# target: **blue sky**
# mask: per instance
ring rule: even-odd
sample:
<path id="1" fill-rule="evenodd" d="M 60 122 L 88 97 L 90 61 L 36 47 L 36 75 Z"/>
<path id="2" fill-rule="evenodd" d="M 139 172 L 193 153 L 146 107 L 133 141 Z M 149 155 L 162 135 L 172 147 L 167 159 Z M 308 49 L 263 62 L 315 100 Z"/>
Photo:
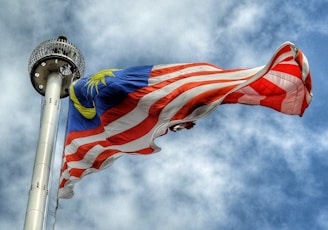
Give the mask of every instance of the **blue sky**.
<path id="1" fill-rule="evenodd" d="M 75 1 L 45 0 L 15 1 L 1 0 L 0 17 L 0 37 L 2 44 L 0 48 L 0 104 L 2 108 L 0 112 L 0 229 L 22 229 L 24 220 L 39 129 L 41 98 L 32 87 L 27 68 L 28 60 L 33 50 L 39 43 L 62 34 L 79 47 L 85 57 L 87 75 L 106 68 L 123 68 L 138 65 L 186 62 L 210 62 L 224 68 L 254 67 L 266 64 L 277 47 L 285 41 L 291 41 L 300 47 L 309 60 L 313 82 L 313 101 L 303 117 L 288 116 L 266 108 L 237 105 L 223 105 L 207 118 L 200 120 L 192 130 L 169 134 L 155 141 L 162 148 L 161 152 L 148 156 L 125 156 L 116 161 L 110 168 L 86 177 L 75 186 L 75 196 L 69 200 L 60 200 L 56 220 L 56 229 L 100 229 L 173 229 L 328 229 L 328 130 L 327 74 L 328 4 L 326 0 L 275 1 L 245 0 L 201 1 L 191 0 L 169 1 L 165 0 Z M 53 188 L 57 187 L 67 115 L 67 98 L 61 102 L 61 112 L 52 180 Z M 53 222 L 54 188 L 50 195 L 49 225 Z"/>

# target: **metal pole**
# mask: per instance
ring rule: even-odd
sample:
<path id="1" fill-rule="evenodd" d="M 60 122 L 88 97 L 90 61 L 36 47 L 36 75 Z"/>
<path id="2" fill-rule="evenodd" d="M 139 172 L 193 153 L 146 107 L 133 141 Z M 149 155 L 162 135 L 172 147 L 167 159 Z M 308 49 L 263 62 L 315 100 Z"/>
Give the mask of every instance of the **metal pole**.
<path id="1" fill-rule="evenodd" d="M 25 220 L 24 229 L 27 230 L 42 230 L 45 216 L 48 191 L 48 187 L 51 164 L 54 142 L 58 120 L 58 111 L 60 103 L 60 96 L 62 81 L 60 73 L 51 73 L 48 77 L 46 87 L 44 105 L 42 115 L 39 138 L 35 160 L 32 180 Z"/>
<path id="2" fill-rule="evenodd" d="M 42 230 L 45 226 L 45 220 L 48 201 L 49 183 L 49 179 L 52 165 L 51 162 L 55 139 L 57 132 L 58 119 L 60 103 L 60 98 L 68 97 L 68 88 L 71 82 L 81 77 L 84 73 L 85 64 L 83 56 L 77 47 L 73 44 L 67 41 L 66 36 L 60 36 L 55 40 L 49 40 L 42 43 L 32 52 L 29 63 L 29 71 L 32 84 L 36 91 L 45 97 L 42 113 L 39 137 L 33 171 L 32 180 L 27 207 L 24 226 L 24 230 Z"/>

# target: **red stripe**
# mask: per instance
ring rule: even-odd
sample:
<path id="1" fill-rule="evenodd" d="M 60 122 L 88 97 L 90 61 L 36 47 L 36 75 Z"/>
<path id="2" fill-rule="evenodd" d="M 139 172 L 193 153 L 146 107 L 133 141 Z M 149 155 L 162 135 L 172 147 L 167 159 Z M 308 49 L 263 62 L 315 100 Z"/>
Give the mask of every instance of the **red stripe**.
<path id="1" fill-rule="evenodd" d="M 94 163 L 90 168 L 96 169 L 99 170 L 104 162 L 109 158 L 119 152 L 121 152 L 117 150 L 104 150 L 97 158 Z M 82 169 L 72 168 L 69 172 L 70 176 L 74 176 L 75 177 L 80 178 L 85 171 L 86 169 Z M 147 148 L 136 151 L 133 153 L 142 154 L 149 154 L 153 153 L 153 149 L 151 148 Z M 63 178 L 61 182 L 59 187 L 62 188 L 63 188 L 68 180 L 64 178 Z M 62 172 L 64 171 L 63 169 Z"/>
<path id="2" fill-rule="evenodd" d="M 108 138 L 107 137 L 107 141 L 103 141 L 103 140 L 79 146 L 76 153 L 68 155 L 67 161 L 78 161 L 84 158 L 85 155 L 94 145 L 109 146 L 111 142 L 116 144 L 114 145 L 119 145 L 124 144 L 139 138 L 143 136 L 149 132 L 154 126 L 158 121 L 158 116 L 164 107 L 172 101 L 175 97 L 184 92 L 195 87 L 211 83 L 227 82 L 232 80 L 214 80 L 212 81 L 205 81 L 193 83 L 189 83 L 182 86 L 174 90 L 169 94 L 161 98 L 150 107 L 149 114 L 142 122 L 129 129 Z M 109 124 L 122 116 L 122 114 L 126 114 L 132 111 L 137 105 L 140 99 L 145 95 L 158 89 L 162 88 L 167 85 L 177 81 L 184 78 L 196 76 L 207 75 L 209 72 L 197 72 L 178 76 L 167 81 L 161 82 L 152 86 L 149 86 L 137 91 L 130 94 L 121 104 L 117 106 L 112 108 L 104 113 L 101 118 L 104 126 L 110 125 Z M 184 111 L 184 117 L 187 116 L 186 111 Z M 91 133 L 88 130 L 87 133 Z"/>
<path id="3" fill-rule="evenodd" d="M 149 115 L 140 123 L 118 134 L 108 137 L 106 141 L 102 140 L 95 142 L 79 146 L 77 150 L 74 154 L 67 155 L 67 161 L 78 161 L 83 159 L 85 155 L 93 146 L 97 145 L 104 146 L 108 146 L 112 143 L 115 143 L 115 145 L 121 145 L 140 138 L 149 132 L 154 126 L 158 121 L 158 117 L 160 113 L 165 107 L 168 104 L 176 97 L 180 94 L 188 90 L 198 86 L 207 84 L 212 83 L 227 82 L 228 80 L 215 80 L 211 81 L 205 81 L 185 84 L 180 87 L 175 89 L 169 94 L 161 98 L 150 107 L 149 111 Z M 114 121 L 122 116 L 122 113 L 126 113 L 132 111 L 131 106 L 136 107 L 139 99 L 139 98 L 146 94 L 139 91 L 130 94 L 128 98 L 119 105 L 105 112 L 102 117 L 103 125 L 109 125 L 105 123 Z M 151 92 L 159 88 L 163 87 L 169 83 L 165 81 L 152 86 L 147 87 L 142 90 Z M 186 76 L 185 75 L 177 77 L 175 80 L 190 76 L 199 75 L 199 73 L 193 73 Z M 131 103 L 130 97 L 133 99 Z M 135 96 L 136 93 L 139 96 Z M 127 102 L 129 105 L 128 107 Z"/>
<path id="4" fill-rule="evenodd" d="M 274 70 L 282 73 L 283 74 L 288 74 L 292 75 L 292 76 L 297 78 L 302 79 L 300 67 L 297 65 L 290 64 L 286 63 L 282 63 L 280 64 L 275 66 L 272 70 Z"/>
<path id="5" fill-rule="evenodd" d="M 63 172 L 67 169 L 68 165 L 67 166 L 67 161 L 65 161 L 62 166 L 61 172 Z M 66 156 L 63 157 L 66 158 Z"/>
<path id="6" fill-rule="evenodd" d="M 102 126 L 98 126 L 98 127 L 93 129 L 80 131 L 72 131 L 68 133 L 66 137 L 65 146 L 70 145 L 73 140 L 78 138 L 82 138 L 103 133 L 104 129 L 104 127 Z"/>
<path id="7" fill-rule="evenodd" d="M 140 138 L 148 133 L 156 124 L 158 122 L 159 116 L 162 110 L 178 96 L 189 90 L 200 86 L 217 83 L 227 82 L 227 80 L 210 80 L 212 81 L 191 82 L 183 85 L 175 89 L 164 97 L 161 98 L 157 101 L 153 103 L 148 112 L 149 115 L 141 122 L 133 127 L 120 133 L 115 135 L 108 138 L 108 141 L 117 145 L 121 145 Z M 212 94 L 216 94 L 218 90 L 212 90 L 207 95 L 203 93 L 203 97 L 208 97 L 207 101 L 198 102 L 198 104 L 201 103 L 211 102 L 210 95 L 213 100 L 216 96 Z M 228 92 L 228 91 L 235 86 L 227 87 L 224 92 Z M 182 111 L 184 113 L 184 117 L 188 115 L 188 113 L 185 109 Z M 191 103 L 195 103 L 197 104 L 196 100 L 191 99 Z M 217 95 L 217 97 L 221 97 L 221 95 Z M 185 106 L 188 108 L 189 105 Z M 174 118 L 170 120 L 175 120 Z"/>
<path id="8" fill-rule="evenodd" d="M 221 68 L 209 63 L 190 63 L 186 64 L 183 64 L 171 66 L 163 68 L 156 69 L 152 70 L 150 74 L 150 78 L 156 77 L 172 73 L 179 71 L 183 69 L 200 66 L 206 66 L 213 67 L 218 69 L 218 71 L 223 70 Z"/>
<path id="9" fill-rule="evenodd" d="M 150 86 L 144 88 L 133 93 L 129 94 L 128 98 L 119 105 L 105 112 L 101 117 L 104 126 L 106 126 L 110 123 L 114 121 L 122 116 L 122 114 L 126 114 L 132 111 L 137 105 L 140 99 L 141 98 L 148 93 L 152 92 L 174 82 L 179 80 L 183 78 L 197 76 L 204 74 L 208 74 L 208 72 L 196 72 L 188 74 L 180 75 L 176 77 L 160 83 Z M 153 76 L 152 77 L 174 72 L 182 69 L 194 66 L 199 66 L 199 62 L 198 64 L 190 64 L 175 66 L 170 67 L 152 71 L 150 75 Z M 68 136 L 68 143 L 75 138 L 83 136 L 88 136 L 96 133 L 101 133 L 103 129 L 99 127 L 95 130 L 90 130 L 78 132 L 70 133 Z M 143 128 L 147 127 L 143 134 L 135 135 L 128 135 L 130 136 L 129 140 L 133 140 L 142 136 L 153 127 L 153 124 L 157 122 L 157 118 L 152 122 L 150 118 L 151 117 L 147 117 L 144 124 Z M 125 136 L 132 133 L 140 133 L 135 131 L 137 130 L 140 131 L 140 124 L 120 134 L 114 136 L 109 139 L 113 141 L 117 141 L 117 137 L 121 136 L 121 134 Z M 164 98 L 159 100 L 156 104 L 161 104 L 161 100 L 166 100 L 164 96 Z M 152 106 L 152 112 L 154 112 L 154 106 Z M 175 91 L 174 95 L 178 95 Z M 84 151 L 83 150 L 84 154 L 88 151 Z M 169 103 L 171 100 L 166 102 Z M 122 143 L 127 143 L 123 141 Z"/>
<path id="10" fill-rule="evenodd" d="M 286 92 L 282 89 L 273 83 L 269 81 L 264 78 L 263 78 L 259 80 L 261 81 L 257 81 L 251 84 L 250 86 L 261 95 L 262 95 L 266 96 L 266 98 L 260 101 L 260 105 L 269 107 L 278 111 L 281 111 L 281 105 L 286 96 Z"/>
<path id="11" fill-rule="evenodd" d="M 306 96 L 311 93 L 312 88 L 312 84 L 310 71 L 307 75 L 304 83 L 305 87 L 305 94 L 301 110 L 301 115 L 299 116 L 302 116 L 305 110 L 309 105 L 309 101 L 308 103 Z M 302 70 L 303 68 L 303 54 L 299 49 L 298 54 L 295 60 L 301 67 Z"/>
<path id="12" fill-rule="evenodd" d="M 152 71 L 150 75 L 153 76 L 160 76 L 157 74 L 161 73 L 163 74 L 170 73 L 194 66 L 205 65 L 213 67 L 218 68 L 218 71 L 207 71 L 195 72 L 187 74 L 178 75 L 177 77 L 168 79 L 168 80 L 158 83 L 154 85 L 145 87 L 139 90 L 129 94 L 127 98 L 123 102 L 116 106 L 103 113 L 100 118 L 102 123 L 102 125 L 94 129 L 89 130 L 77 131 L 70 132 L 67 136 L 65 145 L 70 144 L 74 139 L 79 138 L 86 137 L 98 134 L 104 132 L 103 126 L 107 126 L 107 125 L 132 111 L 138 104 L 141 98 L 147 94 L 153 92 L 179 80 L 190 77 L 199 76 L 210 74 L 218 74 L 238 71 L 236 70 L 225 70 L 223 71 L 214 65 L 206 63 L 197 63 L 195 64 L 189 64 L 174 66 L 157 70 Z M 231 81 L 230 79 L 225 81 Z M 224 80 L 221 81 L 224 82 Z"/>
<path id="13" fill-rule="evenodd" d="M 108 125 L 124 115 L 129 113 L 138 106 L 139 100 L 146 95 L 184 78 L 204 75 L 212 73 L 222 73 L 233 72 L 237 70 L 223 70 L 211 64 L 205 63 L 194 63 L 188 64 L 177 65 L 165 68 L 154 69 L 150 75 L 151 78 L 173 73 L 182 69 L 204 65 L 218 68 L 218 71 L 202 71 L 181 75 L 139 90 L 130 94 L 121 104 L 107 111 L 101 116 L 102 126 L 94 129 L 80 132 L 72 132 L 68 134 L 66 144 L 70 144 L 75 138 L 85 137 L 104 132 L 103 126 Z M 149 109 L 147 117 L 140 123 L 116 135 L 107 138 L 107 140 L 103 140 L 79 146 L 76 153 L 66 156 L 66 161 L 63 165 L 62 171 L 67 169 L 67 162 L 74 161 L 80 161 L 91 148 L 97 144 L 103 147 L 110 146 L 112 142 L 116 145 L 126 144 L 147 134 L 154 126 L 158 121 L 160 112 L 178 95 L 201 85 L 210 84 L 215 81 L 210 81 L 201 83 L 195 82 L 188 83 L 173 90 L 167 95 L 153 102 Z M 274 56 L 271 61 L 267 72 L 259 79 L 249 85 L 251 87 L 261 95 L 265 95 L 267 97 L 259 103 L 262 105 L 270 107 L 279 111 L 281 110 L 281 104 L 286 95 L 285 91 L 273 83 L 262 77 L 271 69 L 281 72 L 290 74 L 301 78 L 299 66 L 294 66 L 287 63 L 280 63 L 273 65 L 281 55 L 291 51 L 290 45 L 286 45 L 279 50 Z M 217 100 L 233 89 L 235 85 L 228 86 L 218 90 L 210 90 L 200 94 L 190 99 L 170 120 L 182 119 L 191 113 L 194 109 L 203 104 L 207 104 Z M 93 163 L 91 168 L 99 169 L 107 159 L 121 151 L 117 149 L 113 150 L 105 150 L 99 154 Z M 237 103 L 239 98 L 245 94 L 237 92 L 228 95 L 225 99 L 223 103 Z M 71 176 L 80 177 L 86 169 L 71 169 L 69 172 Z M 134 153 L 148 154 L 154 152 L 150 146 L 144 149 L 133 151 Z M 308 91 L 312 88 L 310 74 L 306 80 L 305 85 Z M 302 68 L 303 58 L 302 53 L 301 54 L 300 50 L 296 60 Z M 293 56 L 289 55 L 283 61 L 293 60 Z M 66 179 L 63 178 L 60 185 L 62 187 L 66 184 Z M 308 106 L 306 100 L 304 100 L 302 110 Z"/>
<path id="14" fill-rule="evenodd" d="M 83 159 L 90 149 L 96 145 L 104 146 L 108 146 L 109 143 L 106 143 L 106 140 L 100 140 L 98 141 L 89 143 L 82 145 L 79 146 L 74 154 L 67 152 L 66 153 L 66 158 L 67 162 L 74 161 L 79 161 Z"/>
<path id="15" fill-rule="evenodd" d="M 150 92 L 154 91 L 183 78 L 195 76 L 203 74 L 207 74 L 209 72 L 197 72 L 195 73 L 181 75 L 150 87 L 150 86 L 144 88 L 140 90 L 130 94 L 128 98 L 122 103 L 118 106 L 111 109 L 104 113 L 101 117 L 104 126 L 105 126 L 114 121 L 122 116 L 122 114 L 126 114 L 133 110 L 137 105 L 140 98 Z M 195 66 L 206 65 L 218 68 L 214 65 L 206 63 L 191 63 L 193 64 L 188 64 L 173 66 L 166 68 L 155 70 L 152 71 L 150 75 L 152 77 L 160 76 L 161 75 L 174 72 L 183 69 Z M 76 132 L 70 132 L 67 137 L 66 145 L 70 143 L 75 138 L 85 137 L 103 132 L 103 128 L 101 126 L 95 129 Z M 274 57 L 272 63 L 275 62 L 278 57 L 284 53 L 290 51 L 291 49 L 289 45 L 284 46 Z M 228 72 L 235 71 L 237 70 L 225 70 L 222 72 Z M 221 72 L 221 69 L 218 70 Z"/>
<path id="16" fill-rule="evenodd" d="M 308 92 L 310 92 L 312 89 L 312 85 L 311 76 L 310 72 L 309 72 L 306 79 L 305 80 L 304 84 Z M 298 54 L 295 60 L 299 65 L 301 68 L 302 71 L 303 67 L 303 54 L 299 49 Z"/>
<path id="17" fill-rule="evenodd" d="M 59 186 L 60 188 L 64 188 L 65 185 L 68 180 L 64 178 L 63 178 Z"/>
<path id="18" fill-rule="evenodd" d="M 266 98 L 260 101 L 260 105 L 269 107 L 278 111 L 282 111 L 281 110 L 282 103 L 286 96 L 286 91 L 275 84 L 269 81 L 264 78 L 261 78 L 249 85 L 251 87 L 262 96 L 266 96 Z M 285 64 L 281 64 L 274 67 L 274 70 L 281 72 L 284 74 L 291 74 L 297 78 L 301 78 L 300 70 L 297 65 Z M 223 103 L 240 103 L 238 99 L 246 94 L 238 92 L 233 93 L 229 95 L 224 99 Z M 308 105 L 306 102 L 303 107 Z M 304 99 L 303 104 L 305 100 Z M 305 107 L 303 110 L 304 111 Z"/>
<path id="19" fill-rule="evenodd" d="M 209 104 L 220 99 L 221 98 L 236 86 L 237 85 L 232 85 L 230 86 L 226 86 L 221 88 L 209 90 L 196 96 L 192 98 L 174 115 L 171 120 L 181 120 L 188 116 L 190 114 L 196 109 L 201 106 L 207 104 Z"/>
<path id="20" fill-rule="evenodd" d="M 280 59 L 282 55 L 286 53 L 291 52 L 292 49 L 289 44 L 288 44 L 283 47 L 275 54 L 270 62 L 270 65 L 268 67 L 268 71 L 266 73 L 271 69 L 272 69 L 274 64 L 276 65 L 281 63 L 283 61 L 293 60 L 293 56 L 289 55 L 284 59 L 279 61 L 279 63 L 275 63 L 279 57 Z"/>
<path id="21" fill-rule="evenodd" d="M 114 150 L 109 149 L 111 150 L 105 150 L 99 154 L 90 168 L 99 169 L 104 162 L 105 161 L 111 157 L 115 154 L 120 152 L 120 151 L 116 149 Z"/>
<path id="22" fill-rule="evenodd" d="M 74 176 L 75 177 L 80 178 L 83 173 L 86 169 L 72 168 L 74 169 L 69 170 L 69 172 L 70 176 Z"/>
<path id="23" fill-rule="evenodd" d="M 272 63 L 273 63 L 284 54 L 292 51 L 292 49 L 290 45 L 288 44 L 287 44 L 279 50 L 274 56 Z M 284 60 L 286 60 L 287 57 L 287 60 L 292 60 L 293 58 L 293 56 L 292 55 L 288 55 Z"/>
<path id="24" fill-rule="evenodd" d="M 106 141 L 99 141 L 79 146 L 76 152 L 73 154 L 66 155 L 66 161 L 69 162 L 82 160 L 91 148 L 96 145 L 105 146 L 109 146 L 111 142 L 117 145 L 124 144 L 141 137 L 150 131 L 157 122 L 159 114 L 165 106 L 169 103 L 178 95 L 191 88 L 204 83 L 197 83 L 193 86 L 189 83 L 189 88 L 185 85 L 174 90 L 171 94 L 164 97 L 151 106 L 149 113 L 152 116 L 149 116 L 141 123 L 121 133 L 108 138 Z M 128 98 L 119 105 L 105 112 L 101 118 L 103 125 L 107 125 L 119 118 L 124 114 L 131 112 L 137 105 L 141 98 L 148 93 L 152 92 L 180 79 L 188 77 L 198 76 L 203 74 L 207 74 L 207 72 L 200 72 L 177 76 L 169 81 L 162 82 L 145 88 L 130 94 Z M 114 153 L 110 151 L 105 151 L 100 154 L 94 162 L 92 167 L 97 168 L 107 159 L 109 155 Z M 70 143 L 74 138 L 78 138 L 82 133 L 86 136 L 95 131 L 89 130 L 84 132 L 74 132 L 69 134 L 67 143 Z M 148 154 L 153 152 L 153 148 L 146 148 L 137 152 L 143 154 Z M 83 173 L 80 169 L 76 172 L 72 171 L 77 176 Z M 62 167 L 64 171 L 67 167 L 67 163 Z M 102 130 L 104 129 L 99 127 L 95 130 Z M 119 151 L 115 151 L 116 154 Z"/>
<path id="25" fill-rule="evenodd" d="M 210 74 L 218 74 L 230 72 L 234 72 L 237 70 L 232 70 L 228 71 L 209 71 L 195 72 L 187 74 L 183 74 L 178 76 L 156 84 L 149 86 L 143 88 L 137 91 L 130 93 L 124 101 L 118 105 L 110 109 L 103 113 L 101 119 L 103 126 L 107 126 L 111 123 L 128 113 L 132 111 L 138 104 L 141 99 L 148 94 L 154 92 L 163 88 L 168 85 L 178 81 L 184 79 L 191 77 L 199 76 L 203 76 L 205 77 Z M 194 82 L 187 83 L 183 86 L 174 90 L 175 94 L 169 94 L 164 97 L 160 99 L 155 103 L 159 104 L 163 103 L 160 100 L 171 97 L 175 97 L 180 94 L 175 91 L 181 91 L 181 94 L 187 90 L 183 88 L 185 88 L 187 84 L 190 89 L 197 86 L 210 83 L 210 81 L 206 81 L 202 80 L 204 81 L 194 83 L 197 84 L 193 86 Z M 212 83 L 221 83 L 235 81 L 233 80 L 225 79 L 219 80 L 212 80 Z M 245 80 L 243 79 L 237 79 L 240 80 Z M 168 104 L 171 100 L 167 102 Z M 152 115 L 154 114 L 148 113 Z"/>

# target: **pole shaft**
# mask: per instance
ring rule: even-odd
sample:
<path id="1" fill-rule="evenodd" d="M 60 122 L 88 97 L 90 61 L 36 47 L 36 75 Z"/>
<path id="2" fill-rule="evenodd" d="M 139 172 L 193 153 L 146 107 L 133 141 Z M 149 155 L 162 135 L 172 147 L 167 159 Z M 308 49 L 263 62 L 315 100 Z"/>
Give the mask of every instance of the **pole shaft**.
<path id="1" fill-rule="evenodd" d="M 58 121 L 58 113 L 60 102 L 60 95 L 62 84 L 62 79 L 60 73 L 50 73 L 47 78 L 45 97 L 42 114 L 38 144 L 35 159 L 32 179 L 25 219 L 24 230 L 41 230 L 44 226 L 44 222 L 47 206 L 48 188 L 54 142 Z"/>

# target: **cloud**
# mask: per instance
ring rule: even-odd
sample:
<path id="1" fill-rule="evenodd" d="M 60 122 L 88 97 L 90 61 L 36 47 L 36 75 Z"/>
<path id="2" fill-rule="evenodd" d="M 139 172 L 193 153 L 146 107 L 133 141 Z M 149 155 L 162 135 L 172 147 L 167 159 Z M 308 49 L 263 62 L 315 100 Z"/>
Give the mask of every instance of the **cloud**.
<path id="1" fill-rule="evenodd" d="M 304 154 L 313 151 L 315 144 L 306 148 L 302 131 L 304 128 L 297 118 L 279 114 L 272 115 L 272 111 L 258 112 L 256 108 L 248 109 L 244 106 L 231 106 L 221 106 L 220 110 L 196 125 L 191 131 L 183 131 L 159 138 L 156 142 L 164 149 L 159 153 L 148 156 L 125 156 L 118 160 L 108 169 L 85 178 L 76 187 L 76 196 L 71 200 L 60 202 L 67 204 L 66 210 L 59 210 L 59 219 L 63 218 L 64 213 L 75 213 L 70 217 L 77 220 L 82 216 L 87 216 L 91 213 L 98 218 L 91 220 L 87 218 L 89 226 L 105 229 L 109 226 L 116 228 L 130 229 L 132 222 L 141 229 L 149 228 L 162 229 L 200 228 L 205 225 L 210 229 L 219 226 L 223 228 L 242 228 L 247 222 L 247 228 L 282 228 L 286 225 L 303 226 L 310 218 L 316 218 L 315 213 L 301 221 L 301 216 L 306 214 L 298 208 L 322 197 L 317 179 L 312 176 L 313 165 L 309 164 L 311 156 Z M 67 205 L 75 199 L 82 206 L 76 214 L 76 207 Z M 311 141 L 320 145 L 320 133 L 311 137 Z M 238 122 L 242 113 L 247 121 Z M 189 224 L 193 219 L 193 226 Z"/>
<path id="2" fill-rule="evenodd" d="M 327 33 L 326 1 L 286 1 L 268 2 L 249 0 L 240 2 L 207 0 L 202 2 L 191 0 L 173 1 L 92 1 L 74 2 L 32 0 L 27 3 L 20 1 L 4 1 L 0 10 L 1 47 L 0 90 L 0 153 L 0 166 L 1 226 L 7 229 L 17 229 L 22 227 L 31 177 L 40 117 L 40 97 L 32 88 L 27 71 L 28 58 L 34 48 L 43 41 L 64 34 L 82 50 L 87 64 L 87 74 L 103 68 L 126 67 L 137 65 L 181 62 L 207 61 L 226 68 L 252 67 L 265 64 L 279 44 L 286 40 L 292 40 L 307 52 L 313 72 L 315 91 L 314 101 L 303 118 L 285 116 L 265 108 L 236 105 L 224 105 L 208 117 L 198 122 L 192 130 L 169 134 L 156 140 L 162 151 L 149 156 L 124 156 L 106 170 L 86 177 L 77 184 L 74 199 L 60 201 L 56 223 L 57 229 L 219 229 L 324 229 L 327 225 L 327 200 L 326 192 L 328 136 L 326 117 L 325 44 Z M 53 183 L 57 184 L 67 111 L 67 98 L 63 102 L 54 164 Z M 51 196 L 52 216 L 55 190 Z"/>
<path id="3" fill-rule="evenodd" d="M 328 220 L 327 222 L 328 218 L 328 208 L 324 209 L 326 210 L 321 211 L 318 217 L 318 220 L 320 228 L 322 228 L 323 229 L 328 227 Z"/>

